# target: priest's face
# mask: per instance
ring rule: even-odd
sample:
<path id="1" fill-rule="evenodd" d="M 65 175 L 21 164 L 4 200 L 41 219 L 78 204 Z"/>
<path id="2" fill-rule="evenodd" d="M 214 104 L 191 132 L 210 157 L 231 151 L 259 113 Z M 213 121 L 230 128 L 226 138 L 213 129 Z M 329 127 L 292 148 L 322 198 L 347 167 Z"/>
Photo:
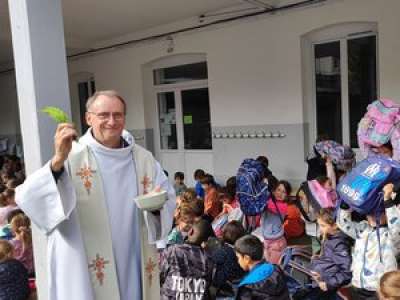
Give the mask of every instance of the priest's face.
<path id="1" fill-rule="evenodd" d="M 86 120 L 88 125 L 92 127 L 92 132 L 95 139 L 100 143 L 109 148 L 118 148 L 121 144 L 121 135 L 125 125 L 125 112 L 123 103 L 116 97 L 112 97 L 100 94 L 92 104 L 86 114 Z"/>

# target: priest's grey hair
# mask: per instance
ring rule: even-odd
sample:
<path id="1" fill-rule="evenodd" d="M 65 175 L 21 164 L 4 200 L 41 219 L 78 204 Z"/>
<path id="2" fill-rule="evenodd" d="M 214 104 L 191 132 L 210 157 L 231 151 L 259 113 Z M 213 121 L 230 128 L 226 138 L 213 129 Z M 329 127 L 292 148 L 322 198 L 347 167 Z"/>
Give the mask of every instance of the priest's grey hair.
<path id="1" fill-rule="evenodd" d="M 103 91 L 97 91 L 90 97 L 88 99 L 86 103 L 86 111 L 90 111 L 90 108 L 99 96 L 106 96 L 119 99 L 122 103 L 124 108 L 124 113 L 126 113 L 126 102 L 123 98 L 117 91 L 113 90 L 105 90 Z"/>

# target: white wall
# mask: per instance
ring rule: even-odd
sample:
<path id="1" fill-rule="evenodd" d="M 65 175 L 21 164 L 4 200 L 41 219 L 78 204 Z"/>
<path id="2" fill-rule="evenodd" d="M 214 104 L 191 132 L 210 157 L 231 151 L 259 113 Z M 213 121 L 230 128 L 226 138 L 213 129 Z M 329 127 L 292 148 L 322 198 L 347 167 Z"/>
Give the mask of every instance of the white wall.
<path id="1" fill-rule="evenodd" d="M 254 18 L 223 25 L 193 33 L 186 33 L 175 37 L 175 54 L 186 53 L 205 53 L 208 61 L 211 120 L 213 127 L 263 125 L 280 126 L 293 125 L 302 126 L 308 121 L 304 119 L 303 106 L 301 36 L 313 30 L 337 23 L 350 22 L 376 22 L 378 26 L 380 95 L 400 100 L 400 61 L 397 56 L 400 51 L 399 27 L 400 21 L 396 12 L 400 10 L 400 0 L 337 0 L 324 5 Z M 97 89 L 117 89 L 128 101 L 127 129 L 140 129 L 151 128 L 156 125 L 147 119 L 154 119 L 151 111 L 145 114 L 144 101 L 155 101 L 145 90 L 143 79 L 143 65 L 167 55 L 167 44 L 165 40 L 161 40 L 128 46 L 91 56 L 75 59 L 69 62 L 69 75 L 74 80 L 79 73 L 88 72 L 94 75 Z M 274 145 L 267 149 L 265 144 L 254 143 L 255 148 L 251 154 L 246 146 L 234 147 L 228 151 L 236 151 L 234 157 L 242 157 L 255 153 L 268 153 L 271 149 L 270 155 L 275 158 L 271 165 L 280 177 L 297 178 L 305 172 L 303 136 L 292 138 L 285 149 L 276 153 Z M 12 127 L 11 114 L 0 110 L 2 125 L 4 114 L 7 125 L 3 128 Z M 76 81 L 71 81 L 71 96 L 75 95 Z M 222 170 L 224 166 L 218 163 L 220 170 L 215 171 L 220 174 L 227 174 Z M 4 85 L 4 76 L 0 76 L 0 87 Z M 285 161 L 290 156 L 290 167 Z M 226 168 L 231 170 L 232 166 L 227 164 Z"/>
<path id="2" fill-rule="evenodd" d="M 301 36 L 318 28 L 341 22 L 377 22 L 379 34 L 379 63 L 380 95 L 400 99 L 399 81 L 400 77 L 400 61 L 397 56 L 400 51 L 400 40 L 398 36 L 400 20 L 395 12 L 400 9 L 400 1 L 394 0 L 377 1 L 373 0 L 340 0 L 316 7 L 254 18 L 194 33 L 185 34 L 175 37 L 175 54 L 184 53 L 206 53 L 208 63 L 211 116 L 212 127 L 228 126 L 296 124 L 301 127 L 305 123 L 303 111 Z M 166 55 L 166 41 L 156 41 L 136 45 L 72 61 L 69 65 L 71 74 L 84 71 L 94 73 L 97 89 L 113 88 L 120 91 L 129 101 L 128 118 L 127 122 L 128 128 L 142 129 L 150 125 L 144 119 L 144 101 L 154 101 L 144 90 L 142 65 Z M 264 152 L 273 151 L 270 155 L 275 158 L 272 165 L 280 177 L 297 178 L 305 172 L 303 136 L 292 139 L 288 146 L 276 153 L 276 147 L 271 147 Z M 235 157 L 243 157 L 250 153 L 247 145 L 234 148 L 229 151 L 236 151 Z M 264 145 L 254 144 L 253 152 L 262 153 Z M 215 172 L 225 174 L 223 165 L 218 161 L 219 169 Z M 231 164 L 226 163 L 226 169 L 233 170 Z M 285 162 L 290 156 L 290 168 Z"/>

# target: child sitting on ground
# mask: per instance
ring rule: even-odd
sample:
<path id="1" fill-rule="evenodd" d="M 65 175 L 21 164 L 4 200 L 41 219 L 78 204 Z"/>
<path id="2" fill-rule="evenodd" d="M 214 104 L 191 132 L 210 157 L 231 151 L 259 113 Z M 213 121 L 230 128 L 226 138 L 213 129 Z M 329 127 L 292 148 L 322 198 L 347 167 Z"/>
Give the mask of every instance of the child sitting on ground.
<path id="1" fill-rule="evenodd" d="M 286 239 L 287 239 L 289 243 L 291 238 L 292 239 L 298 238 L 303 236 L 305 232 L 305 224 L 301 216 L 300 210 L 299 209 L 296 204 L 297 199 L 288 197 L 287 204 L 287 214 L 285 218 L 284 223 L 283 225 Z"/>
<path id="2" fill-rule="evenodd" d="M 391 271 L 386 273 L 381 277 L 378 292 L 379 300 L 396 300 L 400 299 L 400 270 L 395 270 L 397 271 Z"/>
<path id="3" fill-rule="evenodd" d="M 222 203 L 219 198 L 215 182 L 213 176 L 209 174 L 207 174 L 202 177 L 200 181 L 205 193 L 204 199 L 205 215 L 209 216 L 210 220 L 211 221 L 219 215 L 222 210 Z"/>
<path id="4" fill-rule="evenodd" d="M 184 183 L 184 173 L 182 172 L 176 172 L 174 175 L 174 181 L 175 179 L 174 188 L 177 196 L 180 196 L 187 188 L 185 184 Z"/>
<path id="5" fill-rule="evenodd" d="M 321 209 L 317 216 L 317 220 L 322 237 L 321 253 L 312 257 L 311 262 L 311 267 L 314 279 L 317 283 L 320 289 L 318 294 L 319 298 L 329 300 L 336 300 L 336 294 L 339 288 L 350 283 L 352 275 L 351 269 L 351 245 L 346 235 L 339 230 L 333 216 L 333 209 Z"/>
<path id="6" fill-rule="evenodd" d="M 161 300 L 190 299 L 201 299 L 206 300 L 210 299 L 209 290 L 212 281 L 212 277 L 214 266 L 212 260 L 202 247 L 208 239 L 214 235 L 212 228 L 209 222 L 201 220 L 195 223 L 189 231 L 187 239 L 184 244 L 178 244 L 172 245 L 165 249 L 163 253 L 163 263 L 160 270 Z"/>
<path id="7" fill-rule="evenodd" d="M 237 284 L 239 280 L 243 277 L 244 273 L 237 261 L 236 255 L 234 249 L 235 242 L 241 237 L 245 235 L 245 230 L 241 223 L 237 221 L 232 221 L 223 226 L 221 245 L 212 252 L 212 258 L 216 267 L 215 276 L 213 282 L 213 286 L 217 288 L 217 299 L 233 299 L 234 295 L 234 284 Z"/>
<path id="8" fill-rule="evenodd" d="M 400 250 L 395 246 L 399 242 L 400 234 L 400 210 L 396 207 L 392 198 L 394 197 L 393 188 L 393 184 L 388 184 L 383 188 L 384 196 L 384 202 L 385 212 L 382 212 L 379 229 L 380 236 L 378 241 L 377 230 L 376 215 L 367 215 L 367 221 L 357 223 L 351 220 L 351 213 L 347 206 L 343 202 L 339 210 L 337 222 L 340 229 L 346 234 L 355 240 L 355 244 L 353 252 L 352 273 L 353 271 L 352 282 L 351 299 L 355 300 L 362 299 L 377 299 L 376 292 L 379 286 L 380 277 L 386 272 L 392 271 L 397 269 L 397 264 L 396 257 Z"/>
<path id="9" fill-rule="evenodd" d="M 198 198 L 204 199 L 205 194 L 204 190 L 200 181 L 201 179 L 205 174 L 204 170 L 200 169 L 196 169 L 194 173 L 195 187 L 196 194 Z"/>
<path id="10" fill-rule="evenodd" d="M 238 285 L 237 300 L 290 300 L 284 274 L 278 266 L 268 263 L 263 260 L 263 245 L 257 237 L 251 235 L 247 235 L 242 237 L 235 242 L 235 250 L 239 264 L 244 271 L 248 272 Z"/>
<path id="11" fill-rule="evenodd" d="M 0 240 L 0 299 L 18 299 L 24 300 L 28 299 L 30 293 L 29 286 L 28 275 L 27 271 L 21 262 L 13 258 L 13 246 L 9 242 L 4 240 Z"/>
<path id="12" fill-rule="evenodd" d="M 14 189 L 7 189 L 2 193 L 4 197 L 4 202 L 5 206 L 1 207 L 0 208 L 0 226 L 3 226 L 7 224 L 7 215 L 12 211 L 18 208 L 17 204 L 15 202 L 15 193 Z"/>
<path id="13" fill-rule="evenodd" d="M 169 234 L 167 238 L 167 245 L 178 244 L 182 244 L 187 235 L 187 234 L 195 220 L 195 215 L 189 204 L 185 203 L 181 203 L 179 207 L 177 208 L 177 212 L 175 216 L 176 225 Z"/>
<path id="14" fill-rule="evenodd" d="M 22 263 L 28 271 L 28 274 L 33 275 L 34 273 L 34 264 L 32 243 L 31 228 L 31 224 L 29 218 L 25 214 L 21 213 L 12 218 L 10 223 L 11 227 L 14 237 L 10 242 L 14 248 L 14 257 Z"/>

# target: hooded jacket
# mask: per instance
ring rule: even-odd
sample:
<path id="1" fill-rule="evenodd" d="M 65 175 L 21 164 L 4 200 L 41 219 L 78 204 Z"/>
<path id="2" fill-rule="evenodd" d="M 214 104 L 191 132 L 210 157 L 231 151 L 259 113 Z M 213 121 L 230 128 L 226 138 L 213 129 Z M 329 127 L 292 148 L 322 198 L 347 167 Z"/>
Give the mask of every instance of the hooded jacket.
<path id="1" fill-rule="evenodd" d="M 351 266 L 351 248 L 350 241 L 344 233 L 340 232 L 336 234 L 328 237 L 322 244 L 321 255 L 311 260 L 311 269 L 320 274 L 321 280 L 327 284 L 328 290 L 335 290 L 349 283 L 352 277 Z"/>
<path id="2" fill-rule="evenodd" d="M 242 280 L 239 285 L 238 292 L 236 299 L 239 300 L 289 300 L 289 294 L 283 271 L 277 266 L 265 262 L 261 262 L 253 268 Z"/>
<path id="3" fill-rule="evenodd" d="M 376 291 L 379 285 L 380 277 L 385 273 L 397 269 L 397 264 L 396 257 L 399 253 L 400 231 L 400 209 L 394 205 L 393 201 L 387 201 L 385 204 L 385 210 L 387 218 L 387 226 L 381 225 L 379 229 L 380 235 L 380 239 L 377 238 L 377 228 L 372 227 L 365 221 L 359 223 L 352 221 L 350 210 L 339 209 L 338 213 L 337 224 L 343 232 L 355 240 L 355 244 L 353 252 L 352 273 L 353 274 L 352 281 L 353 286 L 371 291 Z"/>
<path id="4" fill-rule="evenodd" d="M 161 295 L 161 300 L 190 299 L 198 299 L 205 300 L 209 299 L 209 289 L 212 280 L 214 265 L 210 256 L 199 246 L 185 243 L 186 244 L 177 244 L 168 246 L 162 254 L 162 261 L 160 273 Z"/>

